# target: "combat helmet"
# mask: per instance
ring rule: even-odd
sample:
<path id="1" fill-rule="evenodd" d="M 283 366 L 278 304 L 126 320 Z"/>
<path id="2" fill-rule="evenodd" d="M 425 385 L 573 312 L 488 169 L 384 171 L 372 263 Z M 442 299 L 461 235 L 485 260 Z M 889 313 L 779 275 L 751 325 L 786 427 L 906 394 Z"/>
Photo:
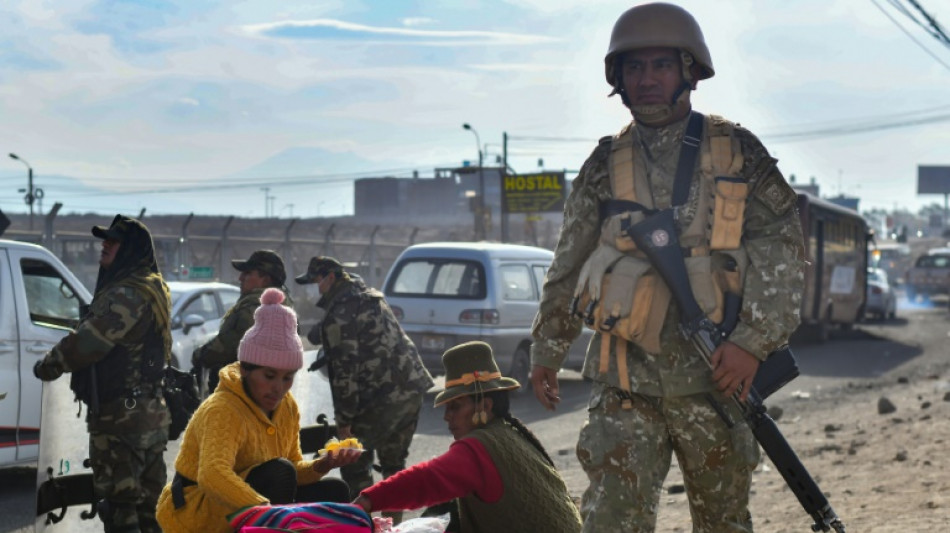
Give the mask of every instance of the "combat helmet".
<path id="1" fill-rule="evenodd" d="M 690 90 L 696 81 L 711 78 L 714 74 L 711 57 L 701 29 L 693 16 L 681 7 L 666 3 L 649 3 L 633 7 L 624 12 L 617 20 L 612 31 L 608 51 L 605 57 L 605 75 L 608 82 L 614 89 L 613 94 L 622 93 L 622 86 L 615 65 L 617 57 L 624 52 L 632 50 L 653 47 L 673 48 L 679 50 L 682 60 L 683 78 L 687 85 L 686 90 Z M 698 68 L 692 72 L 690 67 L 694 62 Z"/>

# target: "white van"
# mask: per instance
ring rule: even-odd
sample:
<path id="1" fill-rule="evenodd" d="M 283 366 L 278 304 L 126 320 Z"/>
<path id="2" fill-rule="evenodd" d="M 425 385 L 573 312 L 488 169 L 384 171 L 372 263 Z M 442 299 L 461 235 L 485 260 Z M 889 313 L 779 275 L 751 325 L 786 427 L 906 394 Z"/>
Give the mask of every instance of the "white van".
<path id="1" fill-rule="evenodd" d="M 430 243 L 411 246 L 399 256 L 388 274 L 383 286 L 386 299 L 403 328 L 416 345 L 429 371 L 442 372 L 441 357 L 445 350 L 457 344 L 473 340 L 481 340 L 490 344 L 502 373 L 527 385 L 530 366 L 531 325 L 538 309 L 544 277 L 553 259 L 553 252 L 540 248 L 516 245 L 480 242 L 476 243 Z M 586 329 L 573 345 L 565 367 L 580 369 L 592 331 Z"/>
<path id="2" fill-rule="evenodd" d="M 77 325 L 80 317 L 80 306 L 90 303 L 91 295 L 78 279 L 47 249 L 36 245 L 4 240 L 0 240 L 0 466 L 36 460 L 38 455 L 42 384 L 33 374 L 33 367 L 57 342 Z"/>

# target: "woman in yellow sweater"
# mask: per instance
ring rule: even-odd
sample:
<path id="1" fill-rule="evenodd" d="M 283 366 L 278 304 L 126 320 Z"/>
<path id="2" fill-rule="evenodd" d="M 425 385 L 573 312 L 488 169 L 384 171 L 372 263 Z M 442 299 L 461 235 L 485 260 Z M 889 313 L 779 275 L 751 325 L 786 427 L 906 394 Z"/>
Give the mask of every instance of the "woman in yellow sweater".
<path id="1" fill-rule="evenodd" d="M 255 324 L 247 331 L 238 348 L 238 361 L 221 369 L 219 387 L 198 408 L 185 431 L 175 464 L 176 478 L 162 491 L 157 508 L 157 520 L 166 533 L 207 532 L 231 532 L 226 516 L 248 506 L 309 501 L 347 501 L 349 489 L 340 479 L 320 479 L 332 469 L 355 462 L 359 455 L 359 450 L 341 450 L 316 460 L 303 460 L 299 442 L 299 410 L 290 390 L 296 373 L 302 366 L 302 346 L 297 333 L 297 320 L 294 311 L 281 305 L 284 295 L 278 289 L 268 289 L 261 297 L 262 305 L 255 311 Z"/>

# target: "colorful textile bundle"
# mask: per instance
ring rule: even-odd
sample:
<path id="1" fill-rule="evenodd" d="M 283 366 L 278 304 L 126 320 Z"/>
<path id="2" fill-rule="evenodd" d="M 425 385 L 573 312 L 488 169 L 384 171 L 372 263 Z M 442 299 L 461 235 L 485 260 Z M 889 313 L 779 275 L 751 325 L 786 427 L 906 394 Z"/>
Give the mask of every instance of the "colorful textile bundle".
<path id="1" fill-rule="evenodd" d="M 236 533 L 258 533 L 278 531 L 303 532 L 325 531 L 337 533 L 373 533 L 373 523 L 369 515 L 356 505 L 327 502 L 280 505 L 263 505 L 248 507 L 229 516 L 230 525 Z"/>

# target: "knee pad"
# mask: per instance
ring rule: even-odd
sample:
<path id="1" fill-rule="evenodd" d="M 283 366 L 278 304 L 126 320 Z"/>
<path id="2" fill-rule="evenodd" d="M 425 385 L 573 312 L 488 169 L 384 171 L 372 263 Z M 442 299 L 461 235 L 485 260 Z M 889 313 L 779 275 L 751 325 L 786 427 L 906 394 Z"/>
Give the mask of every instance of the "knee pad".
<path id="1" fill-rule="evenodd" d="M 293 503 L 295 499 L 297 484 L 296 470 L 293 464 L 285 458 L 276 458 L 263 463 L 253 468 L 246 477 L 246 481 L 253 489 L 266 498 L 273 504 L 282 504 Z"/>

